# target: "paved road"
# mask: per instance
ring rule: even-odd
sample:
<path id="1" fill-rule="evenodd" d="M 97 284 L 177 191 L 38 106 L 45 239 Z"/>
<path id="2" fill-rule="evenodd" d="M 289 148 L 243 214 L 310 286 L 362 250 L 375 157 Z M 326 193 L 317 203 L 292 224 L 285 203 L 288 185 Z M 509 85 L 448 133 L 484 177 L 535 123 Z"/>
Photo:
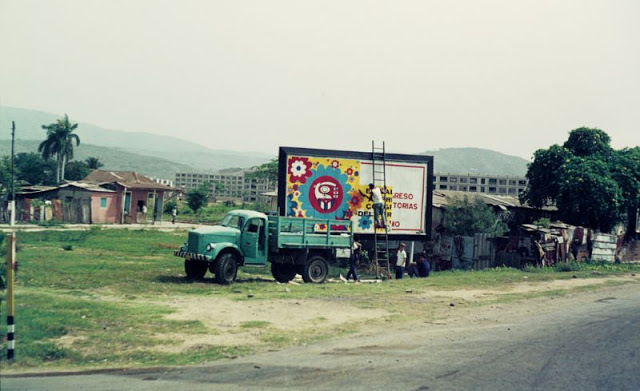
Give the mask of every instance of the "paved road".
<path id="1" fill-rule="evenodd" d="M 331 341 L 304 347 L 298 347 L 204 366 L 67 376 L 7 377 L 2 378 L 2 390 L 262 390 L 285 389 L 330 390 L 537 390 L 640 390 L 640 283 L 565 298 L 545 299 L 536 305 L 506 304 L 472 309 L 452 308 L 453 315 L 438 321 L 413 324 L 411 328 Z"/>

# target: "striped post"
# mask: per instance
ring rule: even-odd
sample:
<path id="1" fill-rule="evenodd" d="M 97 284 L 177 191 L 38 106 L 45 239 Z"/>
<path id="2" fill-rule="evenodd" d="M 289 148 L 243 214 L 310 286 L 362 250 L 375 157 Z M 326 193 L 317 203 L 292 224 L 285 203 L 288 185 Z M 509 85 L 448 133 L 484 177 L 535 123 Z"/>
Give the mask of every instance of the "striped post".
<path id="1" fill-rule="evenodd" d="M 16 239 L 15 232 L 10 235 L 6 235 L 9 240 L 7 242 L 8 249 L 7 254 L 7 332 L 7 359 L 10 361 L 14 359 L 15 344 L 14 335 L 15 331 L 14 318 L 15 307 L 14 296 L 14 273 L 16 250 Z"/>

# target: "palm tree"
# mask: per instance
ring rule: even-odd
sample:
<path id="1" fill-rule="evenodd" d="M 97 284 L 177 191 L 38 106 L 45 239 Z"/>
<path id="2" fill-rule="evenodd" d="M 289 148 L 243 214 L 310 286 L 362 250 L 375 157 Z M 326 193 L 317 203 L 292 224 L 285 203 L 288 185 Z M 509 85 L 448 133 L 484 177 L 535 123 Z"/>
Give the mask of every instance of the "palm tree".
<path id="1" fill-rule="evenodd" d="M 100 168 L 104 166 L 102 162 L 101 163 L 97 157 L 88 157 L 85 161 L 89 168 L 93 170 L 99 169 Z"/>
<path id="2" fill-rule="evenodd" d="M 56 183 L 61 183 L 64 179 L 64 174 L 66 162 L 73 159 L 74 140 L 77 147 L 80 143 L 80 138 L 72 132 L 78 127 L 78 124 L 71 124 L 66 113 L 63 119 L 59 119 L 54 123 L 47 125 L 42 125 L 43 129 L 47 130 L 47 138 L 39 146 L 38 151 L 42 153 L 44 159 L 48 159 L 55 156 L 57 162 L 56 175 Z"/>

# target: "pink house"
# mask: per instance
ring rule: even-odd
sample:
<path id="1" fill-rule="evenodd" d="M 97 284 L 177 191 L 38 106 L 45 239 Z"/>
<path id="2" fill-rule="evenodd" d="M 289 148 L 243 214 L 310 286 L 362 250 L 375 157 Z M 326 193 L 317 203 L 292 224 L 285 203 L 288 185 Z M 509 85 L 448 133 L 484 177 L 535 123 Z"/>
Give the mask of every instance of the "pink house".
<path id="1" fill-rule="evenodd" d="M 163 200 L 165 193 L 180 190 L 169 186 L 160 184 L 141 174 L 131 171 L 118 171 L 94 170 L 82 181 L 86 183 L 92 183 L 113 191 L 111 196 L 100 195 L 99 203 L 92 200 L 92 211 L 96 208 L 97 212 L 104 212 L 105 222 L 112 222 L 125 224 L 161 221 L 163 212 Z"/>

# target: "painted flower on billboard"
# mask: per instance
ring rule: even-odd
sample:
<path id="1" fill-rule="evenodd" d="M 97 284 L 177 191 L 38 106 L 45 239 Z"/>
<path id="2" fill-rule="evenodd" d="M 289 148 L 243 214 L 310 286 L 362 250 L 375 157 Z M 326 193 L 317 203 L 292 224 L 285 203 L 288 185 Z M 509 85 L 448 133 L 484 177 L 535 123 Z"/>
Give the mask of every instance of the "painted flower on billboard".
<path id="1" fill-rule="evenodd" d="M 312 164 L 307 158 L 299 157 L 290 157 L 288 160 L 288 170 L 290 182 L 295 182 L 304 183 L 308 177 L 312 176 L 311 166 L 312 168 Z"/>

